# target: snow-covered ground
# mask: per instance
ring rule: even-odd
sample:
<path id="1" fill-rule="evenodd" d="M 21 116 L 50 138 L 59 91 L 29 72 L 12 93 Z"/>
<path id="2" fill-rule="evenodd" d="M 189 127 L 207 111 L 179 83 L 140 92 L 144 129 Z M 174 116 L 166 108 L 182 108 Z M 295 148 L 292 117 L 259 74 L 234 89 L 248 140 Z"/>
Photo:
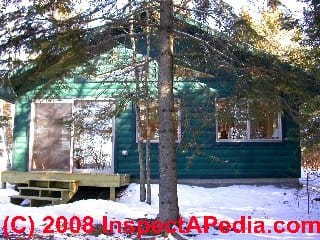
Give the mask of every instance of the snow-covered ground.
<path id="1" fill-rule="evenodd" d="M 312 174 L 309 182 L 310 202 L 310 214 L 307 213 L 308 203 L 305 174 L 301 181 L 304 187 L 298 188 L 288 187 L 235 185 L 226 187 L 208 188 L 182 185 L 178 185 L 178 191 L 180 211 L 186 227 L 192 216 L 196 216 L 203 231 L 204 215 L 212 220 L 214 216 L 219 221 L 228 221 L 232 224 L 244 215 L 246 232 L 250 229 L 252 233 L 237 233 L 233 230 L 228 233 L 223 233 L 215 228 L 209 227 L 209 233 L 197 235 L 195 229 L 192 234 L 186 235 L 190 239 L 223 239 L 228 240 L 237 239 L 241 240 L 266 239 L 320 239 L 320 221 L 318 228 L 314 225 L 315 233 L 302 233 L 302 221 L 319 221 L 320 211 L 320 201 L 314 200 L 320 197 L 319 191 L 320 187 L 320 177 Z M 108 216 L 108 220 L 118 220 L 122 223 L 129 220 L 146 219 L 152 219 L 156 217 L 158 210 L 158 185 L 152 185 L 152 205 L 139 202 L 139 185 L 131 184 L 122 194 L 120 198 L 115 202 L 104 200 L 83 200 L 68 204 L 35 208 L 23 207 L 10 204 L 8 196 L 16 194 L 11 186 L 0 190 L 0 224 L 2 237 L 5 220 L 10 223 L 15 216 L 31 217 L 40 234 L 51 220 L 42 220 L 48 215 L 55 220 L 60 216 L 65 217 L 68 221 L 73 217 L 82 221 L 88 216 L 86 221 L 92 218 L 95 224 L 101 223 L 104 216 Z M 69 231 L 64 234 L 54 233 L 54 239 L 134 239 L 134 235 L 116 234 L 112 235 L 94 234 L 96 235 L 73 234 Z M 284 227 L 288 227 L 293 230 L 300 226 L 298 233 L 290 233 L 286 231 L 280 234 L 274 232 L 273 228 L 275 221 L 285 221 L 278 224 L 280 230 Z M 254 221 L 263 221 L 267 233 L 254 233 L 254 227 L 260 227 Z M 25 225 L 28 233 L 30 223 L 23 223 L 22 219 L 17 219 L 18 230 Z M 240 222 L 235 229 L 241 229 Z M 57 226 L 54 224 L 51 229 L 56 230 Z M 288 221 L 297 221 L 292 223 L 288 225 Z M 196 221 L 190 224 L 196 226 Z M 9 223 L 8 228 L 10 232 L 11 225 Z"/>

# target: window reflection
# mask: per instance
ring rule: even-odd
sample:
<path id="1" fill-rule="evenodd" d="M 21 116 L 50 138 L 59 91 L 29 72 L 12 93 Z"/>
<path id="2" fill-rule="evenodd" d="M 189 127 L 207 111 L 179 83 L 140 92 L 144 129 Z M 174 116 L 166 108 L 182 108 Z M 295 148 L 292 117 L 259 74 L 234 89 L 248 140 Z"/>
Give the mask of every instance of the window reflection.
<path id="1" fill-rule="evenodd" d="M 248 101 L 243 99 L 237 100 L 222 98 L 216 99 L 217 127 L 217 140 L 227 141 L 228 140 L 248 141 L 253 140 L 281 140 L 280 119 L 280 115 L 276 104 L 269 103 L 265 103 L 259 100 L 252 100 Z"/>

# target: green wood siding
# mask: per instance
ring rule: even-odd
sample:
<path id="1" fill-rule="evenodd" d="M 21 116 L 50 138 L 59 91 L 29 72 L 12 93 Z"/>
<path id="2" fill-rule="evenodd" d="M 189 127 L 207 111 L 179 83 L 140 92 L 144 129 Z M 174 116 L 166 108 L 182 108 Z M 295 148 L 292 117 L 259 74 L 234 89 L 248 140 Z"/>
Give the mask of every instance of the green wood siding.
<path id="1" fill-rule="evenodd" d="M 300 177 L 300 150 L 298 134 L 299 134 L 298 126 L 286 117 L 282 117 L 283 141 L 279 142 L 250 142 L 228 143 L 216 142 L 214 112 L 214 98 L 222 95 L 227 96 L 226 88 L 220 84 L 214 83 L 209 84 L 218 88 L 211 88 L 211 94 L 208 95 L 207 89 L 198 84 L 190 83 L 184 83 L 179 85 L 179 89 L 176 94 L 181 100 L 182 122 L 187 124 L 182 126 L 183 137 L 181 143 L 177 143 L 177 150 L 178 178 L 275 178 Z M 119 116 L 117 120 L 116 156 L 117 162 L 117 172 L 122 173 L 129 173 L 138 178 L 139 167 L 137 153 L 137 145 L 135 141 L 135 129 L 134 114 L 133 109 L 128 109 L 124 114 Z M 152 177 L 158 177 L 157 143 L 151 143 L 151 161 Z M 191 142 L 197 142 L 196 146 L 187 148 L 183 146 Z M 122 150 L 127 150 L 129 154 L 125 156 L 120 155 Z M 131 121 L 129 114 L 132 114 Z"/>
<path id="2" fill-rule="evenodd" d="M 200 83 L 190 82 L 181 82 L 175 83 L 175 96 L 180 99 L 181 107 L 181 121 L 182 141 L 177 145 L 178 178 L 266 178 L 277 177 L 281 178 L 294 177 L 300 177 L 300 151 L 298 135 L 299 131 L 297 126 L 286 116 L 282 116 L 283 142 L 268 142 L 226 143 L 216 142 L 214 112 L 214 97 L 229 95 L 230 91 L 230 84 L 223 84 L 212 79 Z M 134 177 L 138 177 L 139 171 L 136 137 L 135 117 L 133 105 L 131 102 L 127 109 L 116 117 L 115 142 L 115 173 L 130 173 Z M 16 112 L 14 132 L 14 151 L 13 166 L 16 171 L 28 171 L 28 155 L 31 99 L 34 98 L 34 93 L 30 92 L 25 96 L 20 98 L 16 104 Z M 109 83 L 105 84 L 90 82 L 79 83 L 70 80 L 69 84 L 70 89 L 61 90 L 59 95 L 55 97 L 65 99 L 91 97 L 116 97 L 124 91 L 122 84 Z M 158 143 L 151 143 L 151 161 L 152 177 L 158 177 Z M 122 150 L 128 150 L 128 156 L 122 156 Z M 190 146 L 189 143 L 198 143 Z"/>

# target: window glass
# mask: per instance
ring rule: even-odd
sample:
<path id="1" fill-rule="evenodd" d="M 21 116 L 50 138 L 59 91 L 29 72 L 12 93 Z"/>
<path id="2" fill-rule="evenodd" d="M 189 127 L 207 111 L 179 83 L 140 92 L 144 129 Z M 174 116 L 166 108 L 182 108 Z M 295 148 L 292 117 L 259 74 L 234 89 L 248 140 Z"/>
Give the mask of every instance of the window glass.
<path id="1" fill-rule="evenodd" d="M 113 102 L 106 100 L 76 100 L 74 103 L 74 144 L 73 148 L 74 164 L 74 169 L 91 169 L 107 171 L 111 171 L 112 165 L 112 150 L 113 146 L 112 141 L 112 136 L 113 126 L 112 122 L 113 110 Z"/>
<path id="2" fill-rule="evenodd" d="M 242 100 L 240 101 L 234 101 L 226 99 L 218 99 L 216 103 L 217 108 L 218 124 L 218 139 L 248 139 L 247 130 L 247 111 L 246 102 Z"/>
<path id="3" fill-rule="evenodd" d="M 60 103 L 35 103 L 34 129 L 33 134 L 33 145 L 31 170 L 57 170 L 68 171 L 70 167 L 70 146 L 71 136 L 70 132 L 71 128 L 71 124 L 72 104 L 68 103 Z"/>
<path id="4" fill-rule="evenodd" d="M 238 100 L 222 98 L 216 99 L 217 135 L 217 141 L 223 141 L 234 140 L 238 141 L 271 140 L 281 140 L 280 119 L 278 111 L 278 107 L 276 103 L 267 103 L 257 100 L 250 100 L 250 101 L 243 99 Z"/>
<path id="5" fill-rule="evenodd" d="M 159 127 L 158 112 L 158 108 L 159 106 L 158 101 L 152 101 L 149 106 L 149 115 L 150 137 L 150 141 L 158 141 L 159 139 Z M 140 105 L 140 109 L 141 129 L 142 139 L 143 141 L 147 140 L 148 133 L 147 124 L 147 111 L 146 104 L 143 100 L 139 103 Z M 174 119 L 175 129 L 174 136 L 176 141 L 179 141 L 179 104 L 175 101 L 174 108 Z"/>
<path id="6" fill-rule="evenodd" d="M 251 103 L 251 108 L 250 108 L 252 113 L 251 116 L 252 116 L 250 122 L 250 138 L 253 139 L 280 139 L 279 125 L 278 118 L 278 113 L 273 107 L 271 104 L 269 104 L 257 101 L 255 101 Z"/>

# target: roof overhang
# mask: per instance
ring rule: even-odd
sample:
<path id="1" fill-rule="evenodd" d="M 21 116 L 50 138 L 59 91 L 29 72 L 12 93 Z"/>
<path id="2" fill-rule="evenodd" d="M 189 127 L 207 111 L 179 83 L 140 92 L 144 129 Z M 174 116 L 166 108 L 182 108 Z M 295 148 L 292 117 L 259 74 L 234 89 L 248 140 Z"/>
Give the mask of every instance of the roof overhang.
<path id="1" fill-rule="evenodd" d="M 11 103 L 15 103 L 16 99 L 16 95 L 14 91 L 11 87 L 7 86 L 3 86 L 1 87 L 0 88 L 0 99 L 4 100 Z"/>

